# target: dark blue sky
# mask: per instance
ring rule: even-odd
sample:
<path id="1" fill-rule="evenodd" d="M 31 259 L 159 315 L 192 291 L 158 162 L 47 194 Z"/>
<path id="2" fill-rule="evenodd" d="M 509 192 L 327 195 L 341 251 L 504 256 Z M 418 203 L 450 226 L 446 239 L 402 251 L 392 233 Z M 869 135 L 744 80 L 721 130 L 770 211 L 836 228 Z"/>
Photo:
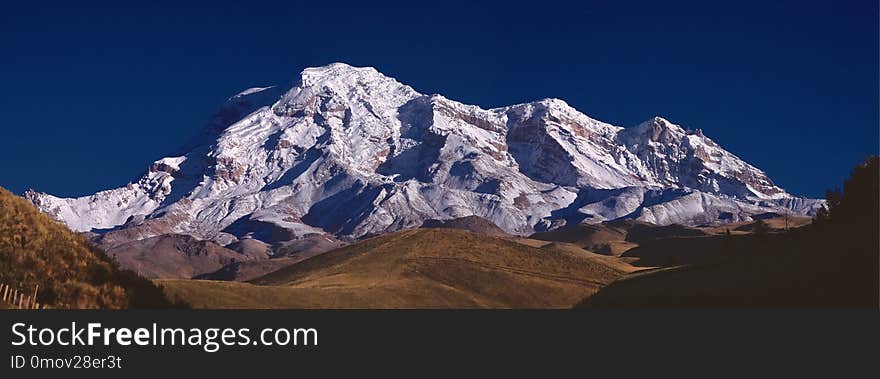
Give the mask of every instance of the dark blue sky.
<path id="1" fill-rule="evenodd" d="M 878 1 L 859 1 L 782 1 L 776 2 L 626 1 L 495 3 L 417 2 L 298 2 L 218 1 L 196 5 L 153 2 L 137 6 L 71 2 L 67 4 L 8 2 L 0 14 L 0 115 L 0 185 L 18 193 L 30 187 L 57 195 L 82 195 L 124 184 L 136 178 L 153 161 L 169 153 L 195 133 L 224 99 L 250 86 L 291 83 L 303 68 L 341 61 L 360 66 L 373 66 L 424 93 L 439 93 L 456 100 L 491 107 L 558 96 L 593 118 L 628 127 L 658 114 L 689 128 L 699 128 L 721 145 L 765 171 L 781 186 L 798 195 L 822 196 L 826 188 L 837 187 L 862 158 L 878 152 Z"/>

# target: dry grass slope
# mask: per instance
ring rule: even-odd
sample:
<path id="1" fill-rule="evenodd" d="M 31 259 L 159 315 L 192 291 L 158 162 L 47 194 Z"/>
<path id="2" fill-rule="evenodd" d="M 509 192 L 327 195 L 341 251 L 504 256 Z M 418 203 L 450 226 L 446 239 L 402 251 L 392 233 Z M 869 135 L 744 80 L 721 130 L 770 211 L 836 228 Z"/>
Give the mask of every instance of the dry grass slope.
<path id="1" fill-rule="evenodd" d="M 0 187 L 0 281 L 27 291 L 39 285 L 38 302 L 53 308 L 125 308 L 133 306 L 168 306 L 167 302 L 159 290 L 145 280 L 137 277 L 132 273 L 122 271 L 99 250 L 93 247 L 84 236 L 72 232 L 62 225 L 36 209 L 28 202 Z"/>
<path id="2" fill-rule="evenodd" d="M 246 283 L 233 283 L 206 281 L 159 281 L 169 296 L 186 301 L 195 307 L 218 308 L 565 308 L 592 294 L 624 273 L 618 263 L 577 248 L 536 248 L 512 241 L 453 229 L 418 229 L 399 232 L 373 238 L 314 257 Z"/>

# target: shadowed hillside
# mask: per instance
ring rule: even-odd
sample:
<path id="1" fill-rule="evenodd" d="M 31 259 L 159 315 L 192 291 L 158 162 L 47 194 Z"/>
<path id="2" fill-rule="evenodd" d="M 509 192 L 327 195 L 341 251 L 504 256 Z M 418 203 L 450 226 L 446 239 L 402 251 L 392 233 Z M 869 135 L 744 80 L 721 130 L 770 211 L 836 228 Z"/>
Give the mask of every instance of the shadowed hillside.
<path id="1" fill-rule="evenodd" d="M 857 168 L 845 184 L 843 192 L 828 191 L 828 207 L 819 211 L 814 224 L 783 233 L 760 233 L 744 236 L 680 239 L 660 241 L 664 246 L 642 247 L 626 253 L 641 256 L 641 264 L 664 265 L 664 259 L 701 259 L 700 263 L 632 274 L 611 284 L 580 305 L 590 307 L 878 307 L 878 255 L 880 251 L 878 240 L 878 218 L 880 214 L 878 180 L 878 158 L 874 157 Z"/>
<path id="2" fill-rule="evenodd" d="M 73 233 L 64 226 L 37 210 L 28 202 L 0 187 L 0 281 L 23 291 L 32 291 L 38 285 L 37 302 L 53 308 L 118 308 L 141 307 L 166 307 L 170 305 L 159 289 L 150 282 L 128 271 L 122 271 L 99 250 L 92 246 L 84 236 Z"/>
<path id="3" fill-rule="evenodd" d="M 648 242 L 670 238 L 705 236 L 706 232 L 699 229 L 675 224 L 662 226 L 634 220 L 616 220 L 597 224 L 579 224 L 552 231 L 535 233 L 529 238 L 538 240 L 564 242 L 574 244 L 586 249 L 598 253 L 609 255 L 619 256 L 635 247 Z"/>

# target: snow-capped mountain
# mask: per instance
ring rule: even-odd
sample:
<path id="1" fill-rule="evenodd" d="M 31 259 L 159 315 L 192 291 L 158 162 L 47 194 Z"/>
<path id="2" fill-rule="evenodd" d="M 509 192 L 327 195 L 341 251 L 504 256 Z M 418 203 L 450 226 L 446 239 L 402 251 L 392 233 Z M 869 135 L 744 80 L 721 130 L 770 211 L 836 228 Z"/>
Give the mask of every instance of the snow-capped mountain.
<path id="1" fill-rule="evenodd" d="M 812 213 L 822 202 L 788 195 L 761 171 L 720 147 L 699 130 L 690 131 L 658 117 L 628 129 L 595 120 L 555 98 L 489 110 L 434 95 L 425 95 L 371 68 L 358 68 L 338 63 L 304 70 L 298 85 L 287 90 L 276 87 L 250 89 L 231 98 L 182 154 L 157 160 L 138 180 L 121 187 L 78 198 L 60 198 L 30 190 L 25 197 L 78 232 L 113 229 L 119 240 L 141 239 L 168 233 L 185 234 L 226 244 L 248 235 L 269 242 L 298 239 L 313 234 L 330 234 L 342 238 L 355 238 L 418 226 L 428 219 L 448 219 L 474 215 L 489 219 L 509 233 L 526 234 L 574 223 L 630 218 L 661 224 L 701 225 L 750 219 L 754 215 L 772 212 Z"/>

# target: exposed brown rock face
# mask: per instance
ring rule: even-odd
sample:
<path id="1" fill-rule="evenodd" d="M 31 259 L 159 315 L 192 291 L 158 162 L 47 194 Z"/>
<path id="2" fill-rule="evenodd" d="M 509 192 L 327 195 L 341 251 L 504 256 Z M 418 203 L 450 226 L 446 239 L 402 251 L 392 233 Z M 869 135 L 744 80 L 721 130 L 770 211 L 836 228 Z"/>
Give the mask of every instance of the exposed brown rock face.
<path id="1" fill-rule="evenodd" d="M 159 162 L 157 162 L 152 165 L 151 166 L 149 170 L 152 172 L 165 172 L 171 174 L 172 174 L 178 171 L 177 169 L 167 164 Z"/>
<path id="2" fill-rule="evenodd" d="M 458 119 L 466 123 L 488 131 L 504 133 L 506 129 L 503 124 L 493 122 L 492 120 L 488 120 L 483 116 L 462 112 L 449 106 L 442 102 L 434 102 L 434 111 L 451 119 Z"/>
<path id="3" fill-rule="evenodd" d="M 238 183 L 244 175 L 246 171 L 245 167 L 238 163 L 233 158 L 227 157 L 216 158 L 216 164 L 214 167 L 214 174 L 216 178 L 227 181 Z"/>
<path id="4" fill-rule="evenodd" d="M 279 139 L 276 144 L 274 149 L 277 150 L 285 149 L 294 147 L 295 145 L 289 141 L 285 139 Z"/>

